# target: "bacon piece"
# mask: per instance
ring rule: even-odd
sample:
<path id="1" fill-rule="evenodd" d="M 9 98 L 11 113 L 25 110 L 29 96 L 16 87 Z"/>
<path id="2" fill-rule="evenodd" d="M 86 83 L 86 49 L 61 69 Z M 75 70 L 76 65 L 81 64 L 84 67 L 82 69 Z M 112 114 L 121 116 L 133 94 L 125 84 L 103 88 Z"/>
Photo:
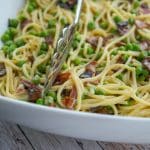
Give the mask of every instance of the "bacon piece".
<path id="1" fill-rule="evenodd" d="M 80 75 L 80 78 L 84 79 L 85 78 L 89 78 L 93 76 L 93 73 L 90 71 L 85 71 L 84 73 Z"/>
<path id="2" fill-rule="evenodd" d="M 58 5 L 63 8 L 68 9 L 73 9 L 76 4 L 77 4 L 77 0 L 69 0 L 65 2 L 63 2 L 60 0 L 58 0 Z"/>
<path id="3" fill-rule="evenodd" d="M 84 82 L 84 86 L 86 86 L 90 83 L 94 85 L 97 85 L 101 82 L 98 80 L 94 80 L 96 81 L 90 81 Z"/>
<path id="4" fill-rule="evenodd" d="M 27 19 L 26 19 L 22 21 L 20 25 L 20 28 L 23 30 L 25 27 L 26 26 L 31 23 L 32 23 L 32 21 Z"/>
<path id="5" fill-rule="evenodd" d="M 142 21 L 138 20 L 136 20 L 135 23 L 137 28 L 140 29 L 146 28 L 150 26 L 150 25 Z"/>
<path id="6" fill-rule="evenodd" d="M 73 86 L 72 91 L 71 89 L 70 95 L 65 97 L 63 101 L 63 105 L 64 104 L 66 108 L 70 109 L 74 109 L 73 108 L 76 102 L 77 96 L 77 91 L 75 86 Z"/>
<path id="7" fill-rule="evenodd" d="M 62 92 L 62 96 L 65 97 L 70 95 L 70 89 L 64 89 Z"/>
<path id="8" fill-rule="evenodd" d="M 89 42 L 87 43 L 91 44 L 92 47 L 97 47 L 98 43 L 98 41 L 99 37 L 97 36 L 93 36 L 88 38 L 87 37 L 86 42 Z"/>
<path id="9" fill-rule="evenodd" d="M 121 46 L 125 46 L 127 44 L 125 43 L 121 41 L 121 42 L 116 43 L 116 45 L 120 47 Z"/>
<path id="10" fill-rule="evenodd" d="M 97 107 L 91 108 L 90 111 L 91 112 L 103 114 L 113 114 L 112 110 L 111 110 L 104 106 L 99 106 Z"/>
<path id="11" fill-rule="evenodd" d="M 143 61 L 144 62 L 142 62 L 144 66 L 148 69 L 149 72 L 150 70 L 150 57 L 146 57 Z"/>
<path id="12" fill-rule="evenodd" d="M 45 36 L 45 40 L 46 44 L 51 45 L 53 44 L 53 38 L 51 36 L 47 36 L 46 38 Z"/>
<path id="13" fill-rule="evenodd" d="M 77 0 L 68 0 L 68 4 L 72 6 L 76 4 L 77 2 Z"/>
<path id="14" fill-rule="evenodd" d="M 85 71 L 84 73 L 80 75 L 80 78 L 89 78 L 96 75 L 96 67 L 97 63 L 98 62 L 94 61 L 90 63 L 86 66 Z"/>
<path id="15" fill-rule="evenodd" d="M 6 69 L 4 63 L 0 63 L 0 77 L 2 77 L 6 75 Z"/>
<path id="16" fill-rule="evenodd" d="M 68 72 L 64 73 L 61 73 L 57 76 L 55 81 L 54 84 L 55 85 L 60 85 L 67 81 L 70 77 L 70 73 Z"/>
<path id="17" fill-rule="evenodd" d="M 91 72 L 96 73 L 96 68 L 97 62 L 95 61 L 93 61 L 87 65 L 86 68 L 87 71 L 93 71 Z"/>
<path id="18" fill-rule="evenodd" d="M 28 94 L 29 100 L 29 101 L 34 102 L 41 97 L 42 91 L 42 89 L 36 85 L 28 81 L 24 80 L 21 81 L 21 82 L 24 86 L 24 87 L 26 90 Z"/>
<path id="19" fill-rule="evenodd" d="M 16 92 L 16 93 L 20 95 L 21 94 L 26 94 L 27 93 L 26 89 L 25 89 L 23 84 L 21 84 L 17 87 Z"/>
<path id="20" fill-rule="evenodd" d="M 141 50 L 148 50 L 148 49 L 150 46 L 150 41 L 146 40 L 144 42 L 143 40 L 140 44 Z"/>
<path id="21" fill-rule="evenodd" d="M 117 28 L 119 33 L 122 35 L 126 34 L 129 30 L 128 23 L 127 21 L 123 21 L 125 22 L 121 22 L 117 23 Z"/>
<path id="22" fill-rule="evenodd" d="M 150 9 L 146 3 L 144 3 L 141 5 L 140 14 L 150 14 Z"/>
<path id="23" fill-rule="evenodd" d="M 75 86 L 74 85 L 70 93 L 70 97 L 75 98 L 73 99 L 77 99 L 77 91 Z"/>

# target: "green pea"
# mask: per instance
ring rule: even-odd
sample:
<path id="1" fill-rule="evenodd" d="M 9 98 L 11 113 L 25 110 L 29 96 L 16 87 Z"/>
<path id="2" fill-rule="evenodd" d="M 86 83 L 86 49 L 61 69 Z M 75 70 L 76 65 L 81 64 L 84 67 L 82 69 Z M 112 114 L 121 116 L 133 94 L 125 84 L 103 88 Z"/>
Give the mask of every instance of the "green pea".
<path id="1" fill-rule="evenodd" d="M 77 5 L 74 5 L 72 9 L 72 12 L 75 13 L 76 13 Z"/>
<path id="2" fill-rule="evenodd" d="M 115 28 L 113 28 L 109 31 L 113 34 L 117 34 L 118 32 L 119 31 Z"/>
<path id="3" fill-rule="evenodd" d="M 57 95 L 55 91 L 49 91 L 48 95 L 46 95 L 52 97 L 56 102 L 57 98 Z"/>
<path id="4" fill-rule="evenodd" d="M 106 29 L 107 29 L 109 24 L 108 23 L 106 20 L 105 22 L 103 21 L 100 25 L 101 28 Z"/>
<path id="5" fill-rule="evenodd" d="M 33 10 L 34 12 L 35 7 L 34 9 L 34 5 L 33 7 L 30 3 L 30 6 L 29 4 L 27 9 L 29 13 L 30 11 L 30 14 Z"/>
<path id="6" fill-rule="evenodd" d="M 76 32 L 75 35 L 74 40 L 78 41 L 79 43 L 81 39 L 81 36 L 79 32 Z"/>
<path id="7" fill-rule="evenodd" d="M 99 51 L 96 57 L 96 60 L 100 59 L 103 53 L 103 51 Z"/>
<path id="8" fill-rule="evenodd" d="M 56 30 L 55 28 L 52 28 L 48 30 L 49 35 L 53 37 L 55 36 Z"/>
<path id="9" fill-rule="evenodd" d="M 72 43 L 73 50 L 74 49 L 76 49 L 78 47 L 79 43 L 77 40 L 73 40 Z"/>
<path id="10" fill-rule="evenodd" d="M 149 71 L 145 69 L 143 69 L 143 72 L 142 72 L 144 76 L 148 76 L 149 75 Z"/>
<path id="11" fill-rule="evenodd" d="M 37 2 L 36 4 L 35 0 L 30 0 L 28 5 L 27 9 L 29 13 L 33 12 L 37 7 Z"/>
<path id="12" fill-rule="evenodd" d="M 137 14 L 137 10 L 133 9 L 131 11 L 132 14 L 136 15 Z"/>
<path id="13" fill-rule="evenodd" d="M 84 51 L 83 53 L 84 49 L 85 48 L 81 48 L 79 53 L 79 57 L 80 55 L 83 59 L 84 57 Z"/>
<path id="14" fill-rule="evenodd" d="M 138 66 L 136 69 L 136 74 L 137 80 L 142 81 L 143 81 L 148 78 L 149 74 L 149 71 L 145 69 L 141 66 Z"/>
<path id="15" fill-rule="evenodd" d="M 141 49 L 139 44 L 135 43 L 129 43 L 125 46 L 126 48 L 126 50 L 139 51 L 141 50 L 139 49 Z"/>
<path id="16" fill-rule="evenodd" d="M 138 66 L 136 69 L 136 75 L 141 75 L 143 70 L 141 66 Z"/>
<path id="17" fill-rule="evenodd" d="M 53 104 L 54 102 L 54 101 L 53 97 L 49 96 L 46 96 L 45 99 L 44 104 L 48 106 L 49 105 Z"/>
<path id="18" fill-rule="evenodd" d="M 44 105 L 44 99 L 40 98 L 36 101 L 36 104 L 43 105 Z"/>
<path id="19" fill-rule="evenodd" d="M 98 88 L 95 90 L 95 94 L 98 95 L 105 95 L 105 92 L 102 90 Z"/>
<path id="20" fill-rule="evenodd" d="M 129 63 L 128 66 L 133 67 L 135 67 L 133 64 Z"/>
<path id="21" fill-rule="evenodd" d="M 46 51 L 41 50 L 38 52 L 38 56 L 43 55 L 44 54 L 45 56 L 46 52 Z"/>
<path id="22" fill-rule="evenodd" d="M 87 53 L 90 55 L 95 53 L 95 50 L 93 48 L 89 47 L 88 49 L 87 47 Z"/>
<path id="23" fill-rule="evenodd" d="M 11 38 L 13 39 L 16 34 L 18 33 L 17 29 L 13 28 L 10 28 L 5 32 L 8 33 Z"/>
<path id="24" fill-rule="evenodd" d="M 52 19 L 54 20 L 49 20 L 48 25 L 49 28 L 54 28 L 56 25 L 56 20 Z"/>
<path id="25" fill-rule="evenodd" d="M 39 33 L 39 36 L 42 37 L 47 37 L 49 35 L 49 31 L 43 31 Z"/>
<path id="26" fill-rule="evenodd" d="M 22 22 L 23 21 L 27 18 L 26 17 L 23 13 L 20 13 L 18 16 L 18 20 Z"/>
<path id="27" fill-rule="evenodd" d="M 46 65 L 44 64 L 42 64 L 38 66 L 38 71 L 41 73 L 46 73 Z"/>
<path id="28" fill-rule="evenodd" d="M 129 59 L 129 55 L 125 54 L 123 57 L 123 61 L 125 62 Z"/>
<path id="29" fill-rule="evenodd" d="M 2 47 L 3 52 L 6 54 L 8 53 L 8 49 L 9 47 L 5 45 Z"/>
<path id="30" fill-rule="evenodd" d="M 88 30 L 94 30 L 96 28 L 95 23 L 91 21 L 90 23 L 89 21 L 87 28 L 88 26 Z"/>
<path id="31" fill-rule="evenodd" d="M 114 16 L 113 19 L 116 24 L 120 23 L 122 20 L 119 16 Z"/>
<path id="32" fill-rule="evenodd" d="M 8 41 L 12 40 L 12 39 L 8 33 L 4 33 L 1 38 L 1 40 L 4 44 L 5 43 Z"/>
<path id="33" fill-rule="evenodd" d="M 67 24 L 67 20 L 65 18 L 61 18 L 61 20 L 60 21 L 63 26 Z"/>
<path id="34" fill-rule="evenodd" d="M 80 57 L 76 58 L 73 62 L 76 66 L 81 64 L 82 62 L 80 58 L 78 58 Z"/>
<path id="35" fill-rule="evenodd" d="M 134 105 L 135 101 L 133 99 L 129 99 L 125 101 L 128 103 L 124 104 L 122 105 L 124 106 L 130 106 Z"/>
<path id="36" fill-rule="evenodd" d="M 129 18 L 128 21 L 130 25 L 133 25 L 135 22 L 134 18 Z"/>
<path id="37" fill-rule="evenodd" d="M 119 74 L 117 77 L 118 79 L 123 80 L 123 74 Z"/>
<path id="38" fill-rule="evenodd" d="M 10 46 L 15 43 L 12 41 L 7 41 L 5 44 L 5 45 Z"/>
<path id="39" fill-rule="evenodd" d="M 48 43 L 47 45 L 44 41 L 41 45 L 40 50 L 47 51 L 49 47 L 48 48 Z"/>
<path id="40" fill-rule="evenodd" d="M 139 44 L 133 43 L 132 46 L 132 50 L 135 51 L 140 51 L 140 49 L 141 49 Z"/>
<path id="41" fill-rule="evenodd" d="M 95 12 L 94 15 L 93 19 L 96 20 L 98 17 L 100 13 L 99 12 Z"/>
<path id="42" fill-rule="evenodd" d="M 10 45 L 8 50 L 10 51 L 8 52 L 12 52 L 17 48 L 15 44 L 12 44 Z"/>
<path id="43" fill-rule="evenodd" d="M 32 30 L 33 31 L 29 31 L 29 34 L 36 36 L 40 36 L 40 33 L 37 32 Z"/>
<path id="44" fill-rule="evenodd" d="M 140 6 L 140 2 L 137 0 L 135 0 L 133 4 L 133 8 L 136 9 Z"/>
<path id="45" fill-rule="evenodd" d="M 9 19 L 8 21 L 8 25 L 9 27 L 13 27 L 16 28 L 17 27 L 19 23 L 17 19 Z"/>
<path id="46" fill-rule="evenodd" d="M 21 61 L 18 61 L 16 65 L 20 67 L 21 67 L 27 62 L 23 60 L 19 60 Z"/>
<path id="47" fill-rule="evenodd" d="M 15 43 L 17 46 L 18 47 L 24 46 L 25 45 L 25 41 L 22 39 L 18 39 L 20 40 L 15 41 Z"/>
<path id="48" fill-rule="evenodd" d="M 37 74 L 32 80 L 33 83 L 37 85 L 41 83 L 39 82 L 41 81 L 39 76 Z"/>
<path id="49" fill-rule="evenodd" d="M 63 70 L 65 70 L 69 67 L 68 66 L 65 62 L 62 67 Z"/>
<path id="50" fill-rule="evenodd" d="M 138 59 L 136 60 L 143 61 L 144 58 L 148 56 L 148 51 L 141 51 L 140 55 L 136 58 Z"/>
<path id="51" fill-rule="evenodd" d="M 126 47 L 122 46 L 117 49 L 120 51 L 125 51 L 126 49 Z"/>
<path id="52" fill-rule="evenodd" d="M 132 50 L 132 45 L 133 44 L 129 43 L 125 46 L 126 50 Z"/>

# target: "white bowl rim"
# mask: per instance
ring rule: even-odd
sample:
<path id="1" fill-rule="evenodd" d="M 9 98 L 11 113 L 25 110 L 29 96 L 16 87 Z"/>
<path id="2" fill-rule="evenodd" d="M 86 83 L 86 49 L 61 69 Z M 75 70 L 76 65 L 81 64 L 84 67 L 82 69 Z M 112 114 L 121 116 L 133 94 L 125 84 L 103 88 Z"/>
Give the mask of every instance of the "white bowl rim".
<path id="1" fill-rule="evenodd" d="M 139 117 L 125 116 L 114 115 L 100 114 L 96 113 L 84 112 L 79 111 L 71 110 L 60 108 L 50 107 L 42 105 L 40 105 L 33 103 L 25 101 L 23 101 L 15 99 L 9 97 L 1 96 L 0 94 L 0 101 L 2 101 L 7 103 L 11 103 L 13 105 L 18 105 L 38 110 L 43 110 L 51 112 L 59 113 L 76 116 L 79 117 L 88 117 L 100 119 L 109 119 L 118 120 L 131 121 L 150 122 L 150 118 Z"/>

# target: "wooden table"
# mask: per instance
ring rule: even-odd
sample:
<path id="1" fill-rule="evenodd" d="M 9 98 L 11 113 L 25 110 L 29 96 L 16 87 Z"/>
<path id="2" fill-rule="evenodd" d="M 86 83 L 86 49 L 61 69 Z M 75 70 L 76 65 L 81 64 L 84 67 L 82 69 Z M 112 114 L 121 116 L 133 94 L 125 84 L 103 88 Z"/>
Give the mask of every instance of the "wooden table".
<path id="1" fill-rule="evenodd" d="M 110 143 L 94 141 L 90 141 L 77 139 L 55 135 L 50 134 L 41 132 L 31 129 L 21 126 L 9 123 L 4 122 L 0 122 L 0 150 L 150 150 L 150 145 L 136 145 L 126 144 L 114 143 Z"/>

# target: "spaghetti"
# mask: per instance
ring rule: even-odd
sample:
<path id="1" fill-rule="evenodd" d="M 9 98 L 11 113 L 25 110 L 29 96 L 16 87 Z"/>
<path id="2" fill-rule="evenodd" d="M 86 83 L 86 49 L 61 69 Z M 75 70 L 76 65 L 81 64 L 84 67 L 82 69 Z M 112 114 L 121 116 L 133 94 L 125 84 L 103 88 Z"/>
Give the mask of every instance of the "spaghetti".
<path id="1" fill-rule="evenodd" d="M 45 77 L 53 52 L 62 29 L 67 25 L 72 23 L 75 14 L 76 0 L 27 0 L 24 8 L 19 13 L 16 19 L 9 19 L 8 30 L 3 34 L 1 39 L 4 44 L 0 53 L 0 93 L 2 95 L 43 105 L 89 112 L 109 114 L 129 116 L 150 117 L 150 0 L 84 0 L 84 4 L 78 29 L 74 37 L 69 55 L 52 88 L 46 97 L 42 99 L 41 94 L 45 81 Z"/>

